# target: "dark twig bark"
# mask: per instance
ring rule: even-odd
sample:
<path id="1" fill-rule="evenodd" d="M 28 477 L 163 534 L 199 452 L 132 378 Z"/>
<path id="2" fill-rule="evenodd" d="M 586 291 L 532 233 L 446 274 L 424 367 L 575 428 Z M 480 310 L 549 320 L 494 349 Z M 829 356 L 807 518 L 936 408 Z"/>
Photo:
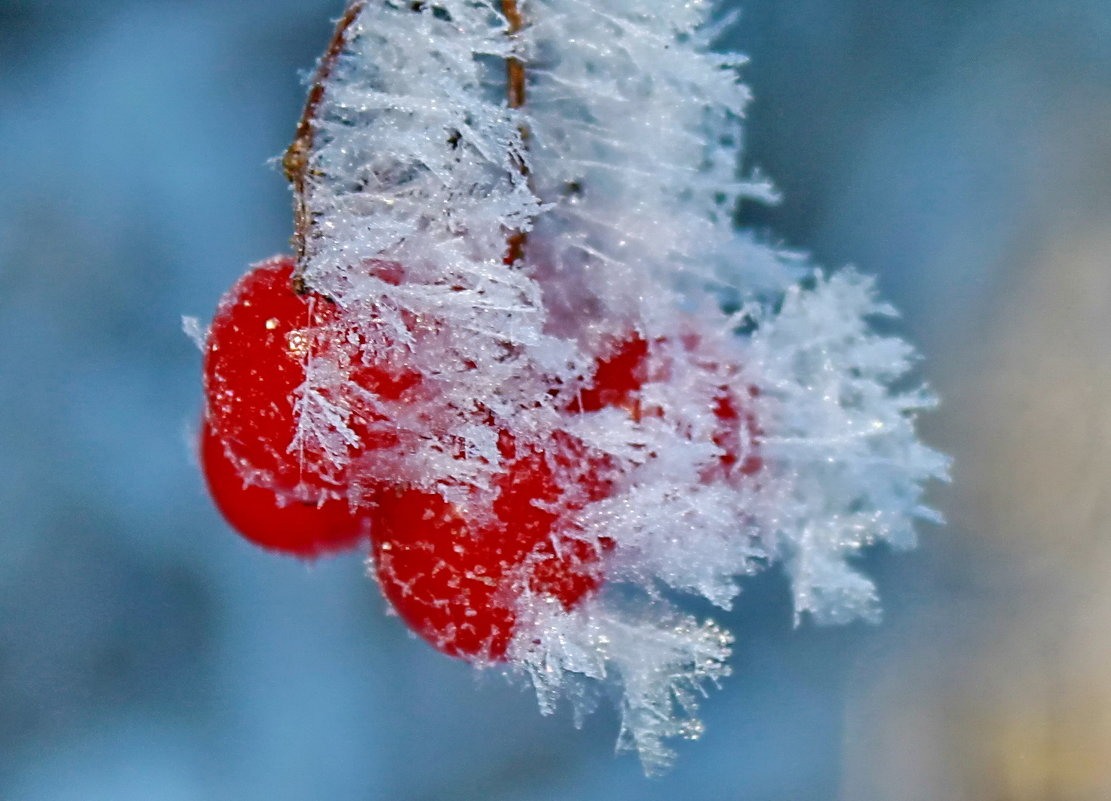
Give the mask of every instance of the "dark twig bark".
<path id="1" fill-rule="evenodd" d="M 293 278 L 294 290 L 300 294 L 307 292 L 302 273 L 312 221 L 307 199 L 307 177 L 309 170 L 309 161 L 314 141 L 316 116 L 324 97 L 325 87 L 347 42 L 347 32 L 365 4 L 364 0 L 352 0 L 348 5 L 343 15 L 338 21 L 326 51 L 319 61 L 293 141 L 284 154 L 282 161 L 284 173 L 293 186 L 294 198 L 294 226 L 293 243 L 297 264 Z"/>
<path id="2" fill-rule="evenodd" d="M 324 96 L 326 85 L 347 42 L 347 32 L 365 5 L 365 0 L 352 0 L 338 21 L 326 51 L 319 61 L 293 141 L 285 152 L 282 162 L 284 173 L 293 186 L 294 198 L 294 232 L 292 240 L 297 263 L 293 278 L 294 290 L 300 294 L 307 291 L 302 274 L 312 223 L 307 194 L 310 156 L 314 145 L 315 119 Z M 526 101 L 526 76 L 524 62 L 511 55 L 507 60 L 507 97 L 509 108 L 520 109 Z M 502 10 L 509 24 L 508 33 L 514 38 L 525 25 L 517 0 L 502 0 Z M 517 231 L 510 234 L 507 241 L 506 263 L 514 263 L 523 256 L 526 240 L 525 232 Z M 522 176 L 528 177 L 527 164 L 518 158 L 515 165 Z M 523 125 L 520 129 L 522 141 L 527 143 L 528 131 Z M 424 3 L 414 3 L 414 10 L 420 10 Z"/>
<path id="3" fill-rule="evenodd" d="M 516 109 L 523 107 L 526 100 L 526 76 L 524 63 L 518 57 L 510 56 L 507 60 L 507 97 L 509 108 Z M 517 0 L 502 0 L 502 10 L 509 24 L 509 34 L 512 39 L 523 29 L 524 22 Z M 515 263 L 523 256 L 527 238 L 525 231 L 515 231 L 508 236 L 505 261 L 510 264 Z M 516 167 L 522 176 L 528 177 L 528 169 L 524 160 L 516 160 Z M 523 144 L 528 144 L 528 130 L 521 125 L 520 132 Z"/>

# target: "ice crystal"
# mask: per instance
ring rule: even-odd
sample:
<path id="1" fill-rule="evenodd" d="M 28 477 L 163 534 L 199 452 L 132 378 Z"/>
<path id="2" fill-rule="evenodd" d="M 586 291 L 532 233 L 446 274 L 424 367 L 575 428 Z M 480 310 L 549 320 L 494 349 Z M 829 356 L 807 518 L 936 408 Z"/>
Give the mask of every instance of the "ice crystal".
<path id="1" fill-rule="evenodd" d="M 775 196 L 760 176 L 738 177 L 741 119 L 748 93 L 736 76 L 741 57 L 713 52 L 709 4 L 702 2 L 535 0 L 522 5 L 527 27 L 513 36 L 499 6 L 483 0 L 372 0 L 358 13 L 318 114 L 305 191 L 314 226 L 305 247 L 304 278 L 341 305 L 367 361 L 393 359 L 424 374 L 434 413 L 379 397 L 361 398 L 382 412 L 403 444 L 385 470 L 460 503 L 485 488 L 500 462 L 497 431 L 539 444 L 563 430 L 622 467 L 615 491 L 576 512 L 575 537 L 608 542 L 605 588 L 571 610 L 524 593 L 508 661 L 531 678 L 546 713 L 566 694 L 581 711 L 590 707 L 590 682 L 614 682 L 622 686 L 620 747 L 635 749 L 649 772 L 669 765 L 667 738 L 698 735 L 697 697 L 725 673 L 731 634 L 672 608 L 667 590 L 695 594 L 727 609 L 740 591 L 739 578 L 782 561 L 792 582 L 796 612 L 827 623 L 877 615 L 874 587 L 847 561 L 870 543 L 913 544 L 913 519 L 934 517 L 920 499 L 924 482 L 945 476 L 945 459 L 917 441 L 913 416 L 934 402 L 926 391 L 892 391 L 914 356 L 902 341 L 872 333 L 867 318 L 892 312 L 876 300 L 871 281 L 849 271 L 826 277 L 801 261 L 736 233 L 732 221 L 737 201 Z M 325 352 L 314 357 L 299 397 L 299 441 L 323 449 L 339 470 L 353 452 L 345 399 L 363 390 L 349 377 L 353 365 Z M 613 407 L 568 414 L 597 353 L 632 336 L 649 345 L 642 403 L 659 414 L 634 415 Z M 714 438 L 715 409 L 725 385 L 743 406 L 733 449 L 753 464 L 741 479 L 718 476 L 724 446 Z M 527 65 L 528 102 L 513 110 L 504 101 L 504 60 L 512 56 Z M 507 265 L 505 240 L 514 232 L 529 232 L 523 259 Z"/>

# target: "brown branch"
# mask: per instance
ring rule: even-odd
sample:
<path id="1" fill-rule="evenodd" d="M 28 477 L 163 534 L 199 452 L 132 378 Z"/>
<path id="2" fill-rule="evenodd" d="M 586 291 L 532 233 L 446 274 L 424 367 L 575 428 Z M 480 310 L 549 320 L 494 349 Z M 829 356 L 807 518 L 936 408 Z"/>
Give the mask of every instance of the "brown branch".
<path id="1" fill-rule="evenodd" d="M 292 241 L 295 249 L 296 263 L 293 280 L 294 290 L 300 294 L 307 291 L 302 274 L 307 248 L 307 242 L 312 221 L 306 195 L 309 160 L 314 141 L 316 115 L 323 100 L 326 83 L 347 43 L 347 31 L 365 5 L 365 0 L 352 0 L 337 23 L 328 47 L 318 63 L 301 117 L 298 123 L 294 140 L 283 155 L 282 164 L 285 175 L 294 187 L 294 233 Z"/>
<path id="2" fill-rule="evenodd" d="M 526 100 L 526 76 L 524 63 L 518 57 L 510 56 L 507 60 L 507 97 L 509 108 L 516 109 L 523 107 Z M 508 34 L 512 39 L 522 30 L 524 23 L 517 0 L 502 0 L 502 10 L 509 24 Z M 506 263 L 513 264 L 523 256 L 527 238 L 525 231 L 513 231 L 507 239 L 507 252 L 505 258 Z M 526 163 L 520 159 L 516 159 L 516 166 L 521 175 L 527 179 L 529 174 Z M 523 145 L 528 145 L 529 131 L 522 125 L 519 129 Z"/>
<path id="3" fill-rule="evenodd" d="M 336 26 L 327 48 L 317 65 L 303 111 L 297 126 L 294 139 L 283 155 L 282 164 L 285 175 L 292 185 L 294 194 L 294 233 L 292 239 L 296 260 L 293 282 L 294 290 L 300 294 L 307 292 L 302 273 L 306 256 L 312 218 L 308 205 L 307 190 L 310 156 L 314 145 L 315 119 L 324 97 L 325 87 L 347 43 L 347 32 L 365 5 L 365 0 L 351 0 Z M 507 96 L 509 108 L 520 109 L 526 101 L 526 76 L 524 62 L 511 55 L 507 60 Z M 508 33 L 513 38 L 522 30 L 524 23 L 517 0 L 501 0 L 502 10 L 509 24 Z M 522 230 L 510 233 L 507 242 L 506 262 L 512 264 L 523 256 L 527 235 Z M 528 167 L 522 159 L 515 159 L 517 169 L 522 176 L 528 178 Z M 521 125 L 519 129 L 523 143 L 527 144 L 529 136 L 528 129 Z M 423 10 L 424 3 L 419 1 L 412 4 L 413 11 Z"/>
<path id="4" fill-rule="evenodd" d="M 525 71 L 523 62 L 517 58 L 512 56 L 507 59 L 507 75 L 508 83 L 507 90 L 509 107 L 515 109 L 523 106 L 526 98 L 526 92 Z M 502 0 L 502 10 L 509 24 L 509 37 L 514 37 L 522 30 L 524 23 L 519 8 L 517 0 Z"/>

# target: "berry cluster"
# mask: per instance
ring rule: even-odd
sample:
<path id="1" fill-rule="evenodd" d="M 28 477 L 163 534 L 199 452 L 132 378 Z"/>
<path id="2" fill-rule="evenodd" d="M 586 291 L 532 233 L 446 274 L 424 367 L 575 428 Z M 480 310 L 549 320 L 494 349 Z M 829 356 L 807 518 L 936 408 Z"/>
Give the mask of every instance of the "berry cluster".
<path id="1" fill-rule="evenodd" d="M 334 301 L 297 285 L 292 257 L 278 257 L 255 266 L 222 298 L 208 335 L 204 368 L 206 401 L 201 447 L 204 471 L 216 505 L 238 533 L 259 546 L 306 558 L 356 547 L 370 539 L 375 571 L 384 595 L 410 627 L 443 652 L 466 659 L 504 660 L 524 597 L 572 609 L 604 583 L 606 557 L 619 546 L 607 536 L 585 537 L 575 518 L 587 505 L 619 493 L 630 472 L 620 459 L 594 449 L 568 431 L 558 429 L 543 443 L 523 439 L 503 426 L 495 432 L 500 461 L 489 487 L 474 487 L 461 502 L 375 467 L 388 461 L 400 442 L 377 407 L 360 402 L 360 398 L 383 398 L 416 407 L 436 404 L 435 394 L 425 391 L 425 378 L 389 351 L 367 364 L 358 331 L 348 328 Z M 634 421 L 666 417 L 667 410 L 646 401 L 644 387 L 670 378 L 668 362 L 654 355 L 664 344 L 632 333 L 607 344 L 569 402 L 554 411 L 567 421 L 604 410 L 621 409 Z M 342 399 L 347 452 L 342 470 L 313 442 L 298 436 L 299 406 L 314 359 L 325 354 L 348 367 L 349 379 L 364 392 Z M 712 440 L 720 455 L 703 473 L 702 481 L 735 483 L 761 469 L 751 443 L 758 429 L 743 405 L 747 394 L 723 383 L 714 399 Z M 689 363 L 699 362 L 700 339 L 693 331 L 683 337 L 678 350 Z M 373 268 L 393 281 L 405 280 L 399 266 L 382 264 Z"/>

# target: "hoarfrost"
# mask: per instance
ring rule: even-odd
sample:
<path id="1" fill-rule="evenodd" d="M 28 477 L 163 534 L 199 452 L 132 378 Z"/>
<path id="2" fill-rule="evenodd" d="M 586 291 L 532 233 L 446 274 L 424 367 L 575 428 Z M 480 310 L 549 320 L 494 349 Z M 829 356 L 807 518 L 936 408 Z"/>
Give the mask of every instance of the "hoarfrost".
<path id="1" fill-rule="evenodd" d="M 726 609 L 740 590 L 738 579 L 780 560 L 791 577 L 796 612 L 824 623 L 876 617 L 875 587 L 847 563 L 870 543 L 914 544 L 913 519 L 933 517 L 920 500 L 923 483 L 946 474 L 946 461 L 914 436 L 914 415 L 934 402 L 928 392 L 891 390 L 914 360 L 907 344 L 871 332 L 866 318 L 893 313 L 876 299 L 871 281 L 851 272 L 822 276 L 796 255 L 777 251 L 733 230 L 732 216 L 739 199 L 773 200 L 773 189 L 759 176 L 737 177 L 742 115 L 749 91 L 737 80 L 738 55 L 714 53 L 707 2 L 533 0 L 523 7 L 528 25 L 515 37 L 493 1 L 440 0 L 435 4 L 372 0 L 358 13 L 318 114 L 305 192 L 313 223 L 303 266 L 305 281 L 341 306 L 359 356 L 315 353 L 297 402 L 302 420 L 294 447 L 324 450 L 338 474 L 353 451 L 345 399 L 366 392 L 349 376 L 358 362 L 395 358 L 423 374 L 438 417 L 430 420 L 396 399 L 365 397 L 412 444 L 381 469 L 461 502 L 486 487 L 499 466 L 496 431 L 539 446 L 563 430 L 622 467 L 613 492 L 576 512 L 573 535 L 591 542 L 610 541 L 604 589 L 568 611 L 550 598 L 522 597 L 509 663 L 530 676 L 546 714 L 566 695 L 580 712 L 592 704 L 591 682 L 622 686 L 620 748 L 635 749 L 649 772 L 665 768 L 673 756 L 666 739 L 698 735 L 697 702 L 706 686 L 726 675 L 731 634 L 672 608 L 669 591 L 697 594 Z M 632 336 L 647 342 L 647 379 L 640 391 L 644 415 L 616 408 L 568 414 L 597 354 Z M 725 446 L 715 438 L 715 409 L 724 399 L 740 411 L 732 474 L 722 468 Z M 504 103 L 504 59 L 513 56 L 527 64 L 528 103 L 515 111 Z M 530 232 L 522 261 L 504 263 L 507 234 Z"/>
<path id="2" fill-rule="evenodd" d="M 198 348 L 203 353 L 205 349 L 208 332 L 206 326 L 203 325 L 198 318 L 191 316 L 182 316 L 182 329 L 185 334 Z"/>

